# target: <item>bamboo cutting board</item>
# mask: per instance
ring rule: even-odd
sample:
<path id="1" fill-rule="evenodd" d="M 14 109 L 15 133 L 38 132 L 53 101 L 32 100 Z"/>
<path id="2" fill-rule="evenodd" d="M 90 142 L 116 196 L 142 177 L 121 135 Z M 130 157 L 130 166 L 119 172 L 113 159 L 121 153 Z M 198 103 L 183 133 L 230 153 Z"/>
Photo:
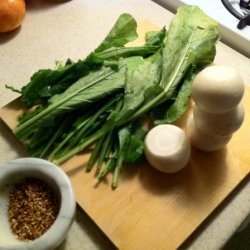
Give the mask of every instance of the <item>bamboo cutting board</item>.
<path id="1" fill-rule="evenodd" d="M 134 250 L 150 250 L 154 249 L 161 250 L 169 250 L 178 248 L 211 213 L 233 190 L 250 172 L 250 163 L 249 148 L 250 134 L 249 130 L 250 124 L 250 112 L 247 108 L 250 104 L 250 88 L 246 87 L 243 103 L 245 108 L 245 120 L 240 130 L 236 132 L 227 147 L 216 152 L 206 153 L 193 148 L 189 164 L 181 172 L 171 175 L 159 173 L 146 163 L 140 165 L 124 168 L 122 174 L 119 187 L 115 190 L 110 188 L 111 176 L 99 184 L 95 178 L 95 169 L 90 173 L 85 173 L 85 167 L 89 156 L 88 152 L 74 157 L 61 166 L 72 180 L 78 203 L 82 208 L 97 224 L 100 228 L 113 242 L 119 249 Z M 16 126 L 18 115 L 23 111 L 19 98 L 0 110 L 0 118 L 12 129 Z M 146 22 L 141 25 L 139 32 L 151 31 L 153 26 Z M 186 123 L 184 117 L 179 125 Z"/>

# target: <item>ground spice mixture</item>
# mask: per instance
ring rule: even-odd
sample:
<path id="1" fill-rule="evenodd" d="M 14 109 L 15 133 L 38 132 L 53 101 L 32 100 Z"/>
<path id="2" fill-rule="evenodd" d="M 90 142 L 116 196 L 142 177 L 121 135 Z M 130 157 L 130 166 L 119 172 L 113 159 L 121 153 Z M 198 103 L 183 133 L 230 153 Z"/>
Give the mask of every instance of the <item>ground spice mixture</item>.
<path id="1" fill-rule="evenodd" d="M 16 185 L 10 193 L 9 200 L 8 210 L 9 222 L 12 230 L 14 234 L 16 234 L 18 239 L 23 240 L 33 240 L 39 237 L 48 230 L 55 220 L 58 214 L 59 208 L 58 198 L 50 187 L 42 181 L 34 178 L 27 178 L 20 183 Z"/>

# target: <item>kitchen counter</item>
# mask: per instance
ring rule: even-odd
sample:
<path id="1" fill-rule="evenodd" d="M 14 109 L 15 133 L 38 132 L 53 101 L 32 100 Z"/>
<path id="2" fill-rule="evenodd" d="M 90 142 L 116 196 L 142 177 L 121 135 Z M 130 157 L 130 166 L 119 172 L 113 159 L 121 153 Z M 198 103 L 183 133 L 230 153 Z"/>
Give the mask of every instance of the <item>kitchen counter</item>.
<path id="1" fill-rule="evenodd" d="M 84 57 L 95 48 L 106 35 L 121 13 L 127 12 L 133 15 L 137 21 L 149 20 L 160 27 L 164 25 L 168 26 L 174 15 L 150 0 L 111 0 L 107 1 L 101 0 L 84 0 L 60 1 L 27 1 L 27 10 L 26 17 L 21 28 L 9 34 L 0 35 L 0 108 L 16 98 L 19 95 L 4 88 L 4 84 L 9 84 L 18 89 L 28 82 L 31 75 L 40 68 L 52 68 L 56 60 L 64 61 L 68 58 L 75 60 Z M 185 244 L 182 248 L 197 249 L 220 249 L 248 215 L 250 210 L 250 183 L 248 177 L 219 208 L 209 218 Z M 84 212 L 78 207 L 75 220 L 65 242 L 57 250 L 115 249 L 112 244 Z M 250 83 L 250 63 L 249 59 L 225 45 L 218 42 L 215 63 L 233 66 L 238 70 L 246 83 Z M 25 152 L 19 148 L 14 139 L 4 125 L 0 122 L 0 165 L 7 160 L 25 156 Z"/>

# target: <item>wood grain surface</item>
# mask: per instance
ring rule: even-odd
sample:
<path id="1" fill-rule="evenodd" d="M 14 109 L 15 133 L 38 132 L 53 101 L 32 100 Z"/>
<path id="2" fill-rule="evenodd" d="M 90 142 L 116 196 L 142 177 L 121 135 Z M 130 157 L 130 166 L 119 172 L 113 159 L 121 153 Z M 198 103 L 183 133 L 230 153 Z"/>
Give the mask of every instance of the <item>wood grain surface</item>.
<path id="1" fill-rule="evenodd" d="M 158 172 L 146 163 L 128 167 L 123 169 L 119 187 L 115 190 L 111 190 L 111 175 L 102 182 L 98 183 L 95 177 L 95 168 L 89 173 L 84 172 L 89 155 L 88 151 L 72 158 L 61 166 L 70 178 L 73 184 L 78 203 L 119 249 L 134 250 L 150 250 L 155 249 L 159 250 L 164 249 L 169 250 L 178 248 L 211 213 L 236 187 L 250 172 L 250 157 L 249 152 L 250 130 L 250 111 L 248 107 L 250 103 L 250 90 L 247 86 L 242 102 L 245 108 L 245 119 L 241 128 L 234 135 L 227 147 L 219 151 L 208 153 L 192 148 L 191 158 L 186 168 L 175 174 L 163 174 Z M 0 110 L 0 117 L 12 130 L 16 125 L 18 116 L 23 110 L 20 100 L 17 99 Z M 141 33 L 152 29 L 153 25 L 146 21 L 139 26 Z M 185 115 L 178 124 L 182 126 L 185 122 Z"/>

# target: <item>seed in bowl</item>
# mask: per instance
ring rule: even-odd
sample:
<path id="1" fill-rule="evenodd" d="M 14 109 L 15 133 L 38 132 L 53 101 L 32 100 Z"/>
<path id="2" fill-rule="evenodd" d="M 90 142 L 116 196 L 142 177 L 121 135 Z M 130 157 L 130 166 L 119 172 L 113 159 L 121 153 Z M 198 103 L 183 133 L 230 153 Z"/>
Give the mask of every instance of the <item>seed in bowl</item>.
<path id="1" fill-rule="evenodd" d="M 53 191 L 47 184 L 42 181 L 35 178 L 27 178 L 18 184 L 10 191 L 8 209 L 8 214 L 10 226 L 14 234 L 21 240 L 33 240 L 39 237 L 47 231 L 54 222 L 58 214 L 59 210 L 59 205 L 58 198 Z"/>

